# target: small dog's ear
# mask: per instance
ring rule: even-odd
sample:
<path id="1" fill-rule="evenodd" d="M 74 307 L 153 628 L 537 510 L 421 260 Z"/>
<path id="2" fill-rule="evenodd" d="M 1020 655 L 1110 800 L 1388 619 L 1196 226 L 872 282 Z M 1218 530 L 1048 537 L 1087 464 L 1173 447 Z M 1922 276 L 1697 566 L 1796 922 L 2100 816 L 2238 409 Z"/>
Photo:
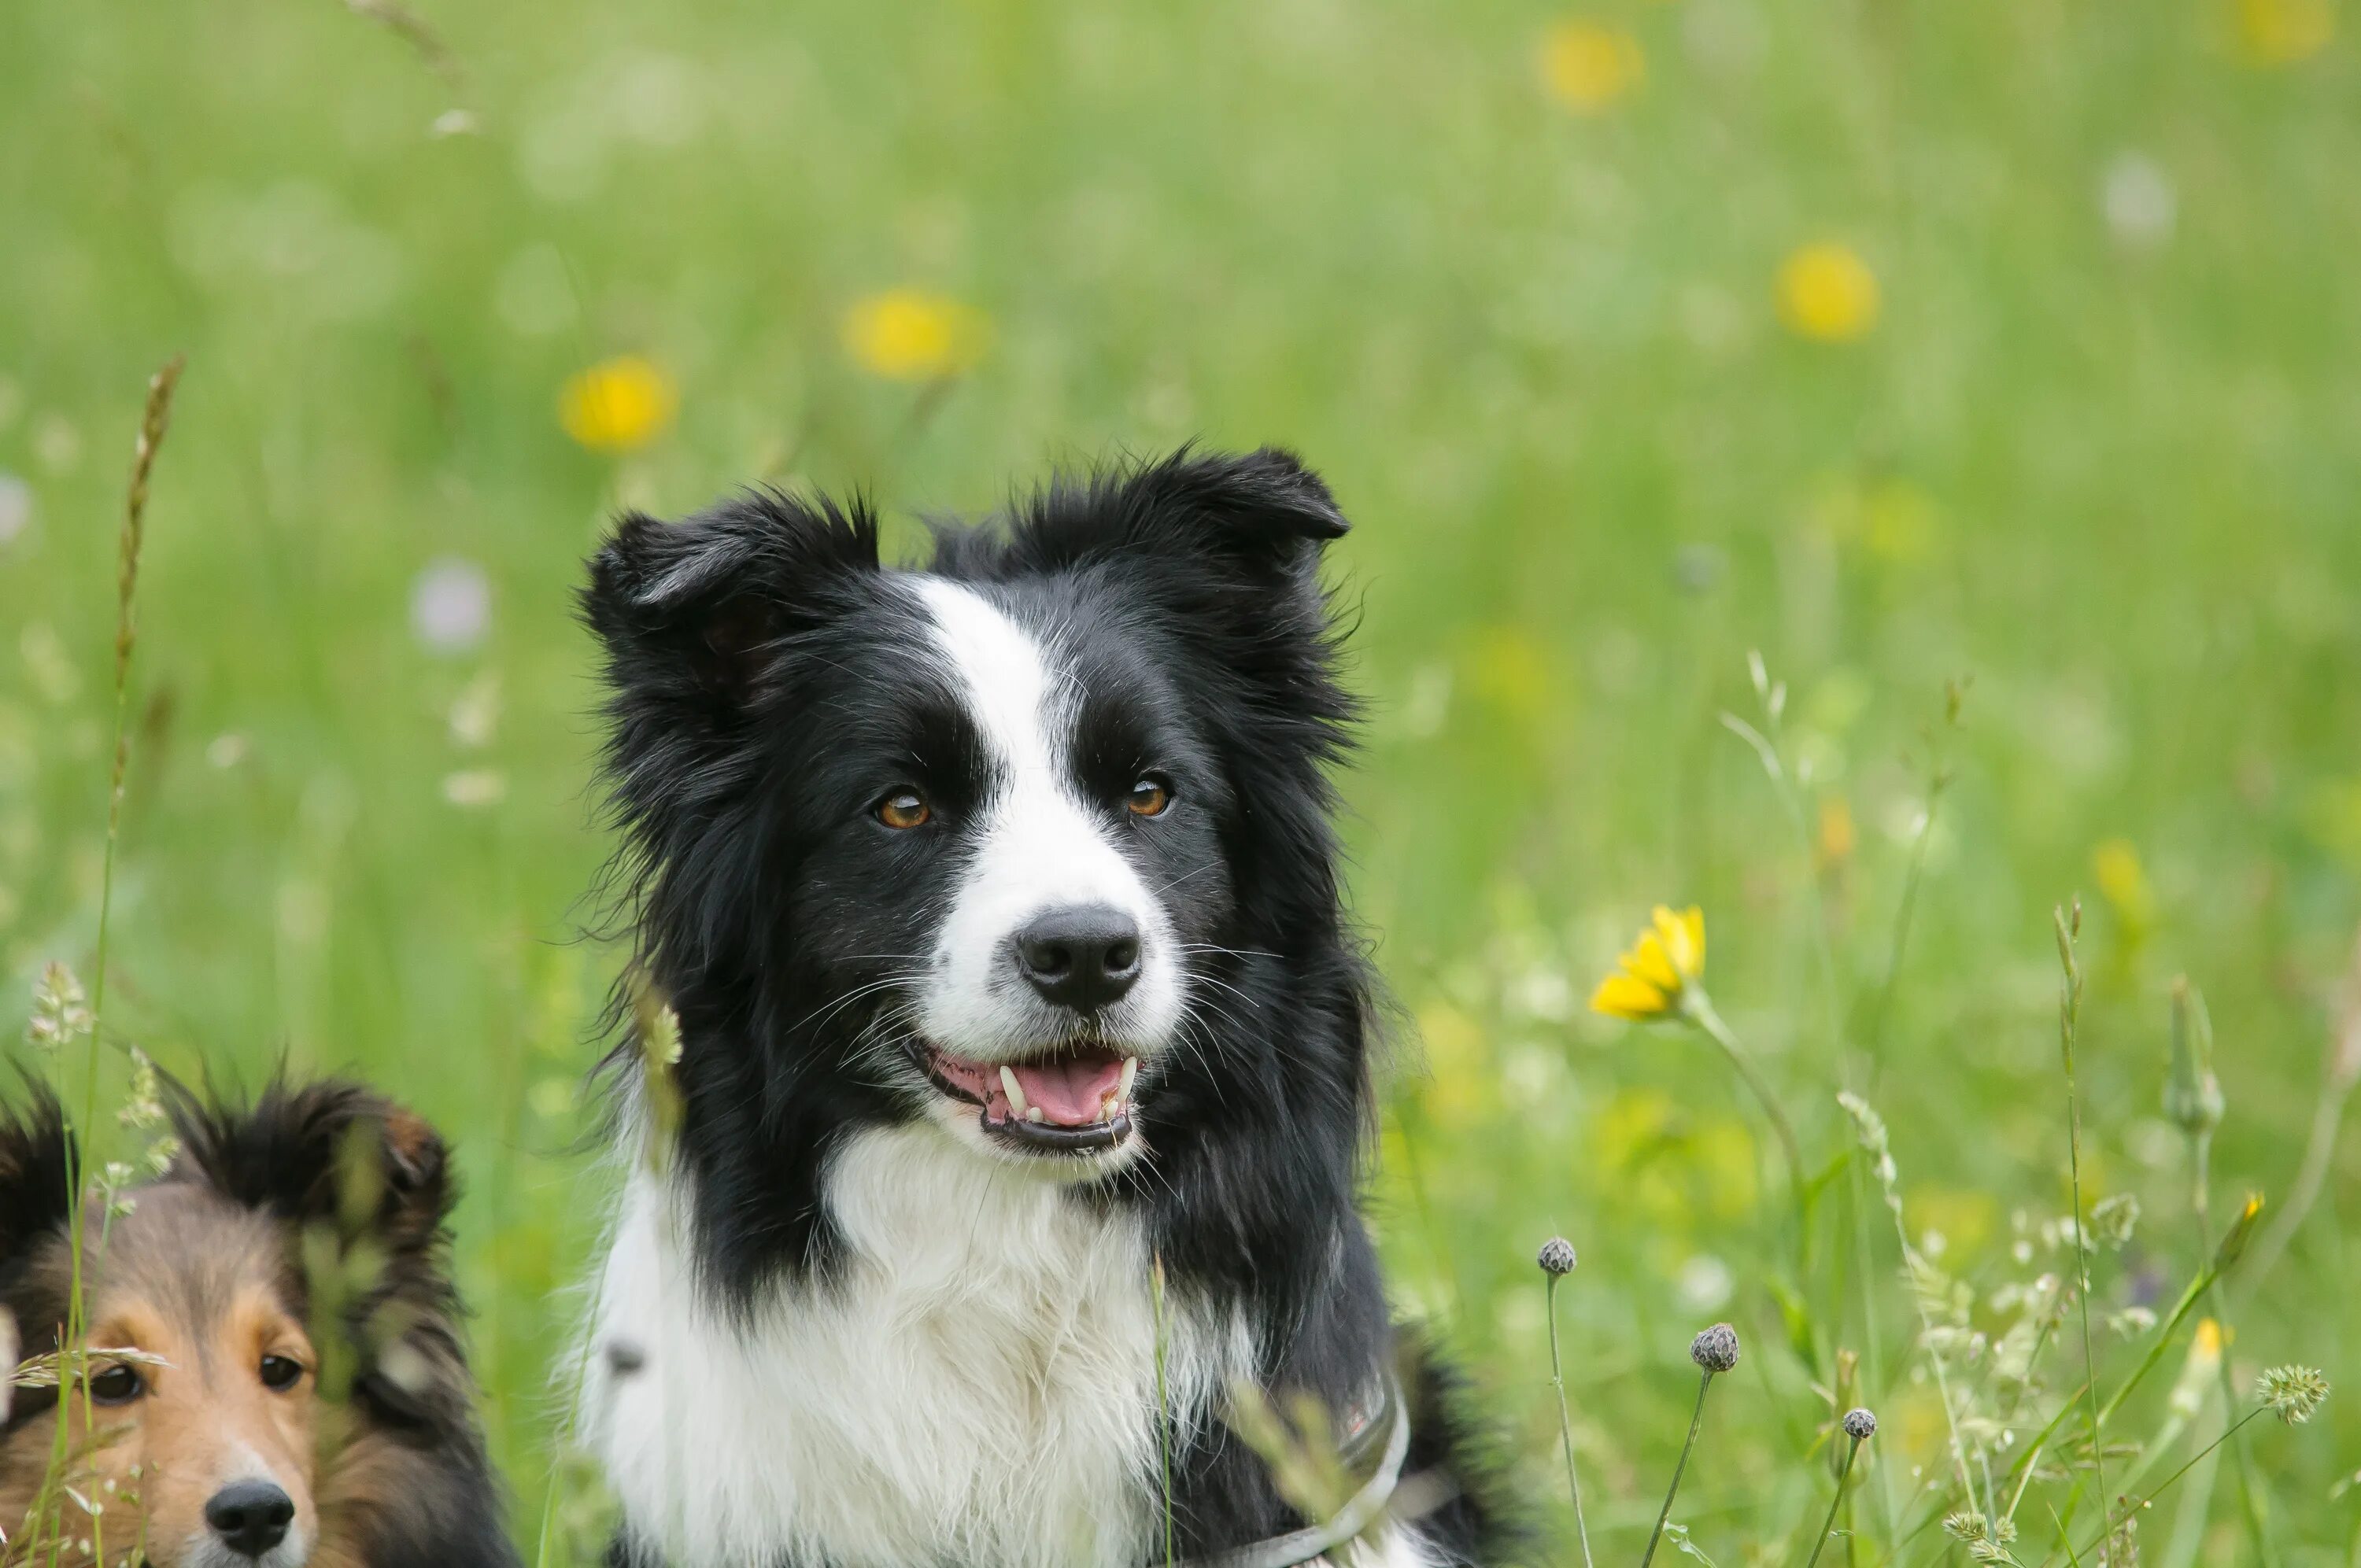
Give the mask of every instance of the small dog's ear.
<path id="1" fill-rule="evenodd" d="M 292 1088 L 274 1082 L 247 1111 L 208 1105 L 178 1083 L 168 1083 L 168 1102 L 184 1146 L 183 1164 L 235 1201 L 305 1224 L 333 1223 L 348 1236 L 373 1233 L 396 1249 L 430 1244 L 456 1201 L 445 1146 L 434 1128 L 414 1113 L 355 1083 L 329 1080 Z"/>
<path id="2" fill-rule="evenodd" d="M 18 1259 L 27 1248 L 66 1224 L 71 1214 L 69 1177 L 75 1164 L 75 1146 L 58 1100 L 45 1086 L 29 1085 L 28 1102 L 23 1110 L 0 1110 L 0 1268 Z"/>
<path id="3" fill-rule="evenodd" d="M 580 601 L 584 618 L 607 648 L 609 681 L 618 694 L 725 711 L 741 708 L 762 689 L 776 641 L 828 618 L 843 573 L 876 570 L 879 551 L 874 518 L 862 502 L 841 507 L 823 498 L 807 502 L 775 491 L 752 491 L 675 524 L 635 512 L 625 514 L 592 561 Z"/>

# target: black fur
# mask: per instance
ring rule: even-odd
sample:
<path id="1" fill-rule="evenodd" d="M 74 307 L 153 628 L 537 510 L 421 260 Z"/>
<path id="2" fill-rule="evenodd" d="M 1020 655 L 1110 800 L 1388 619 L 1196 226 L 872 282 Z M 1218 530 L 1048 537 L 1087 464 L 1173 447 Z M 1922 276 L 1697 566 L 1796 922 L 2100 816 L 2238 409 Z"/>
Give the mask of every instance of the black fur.
<path id="1" fill-rule="evenodd" d="M 1366 1394 L 1397 1344 L 1372 1247 L 1355 1205 L 1371 1127 L 1372 980 L 1341 905 L 1329 769 L 1347 754 L 1356 706 L 1340 683 L 1337 619 L 1318 576 L 1322 547 L 1348 526 L 1325 485 L 1290 454 L 1268 449 L 1242 456 L 1191 453 L 1049 488 L 995 526 L 939 528 L 928 570 L 983 588 L 1020 623 L 1055 626 L 1082 692 L 1081 769 L 1090 788 L 1119 791 L 1148 764 L 1177 777 L 1189 814 L 1125 845 L 1191 948 L 1190 1045 L 1142 1077 L 1150 1157 L 1072 1201 L 1140 1210 L 1177 1288 L 1246 1309 L 1268 1349 L 1262 1381 L 1345 1409 Z M 606 756 L 642 958 L 676 1004 L 683 1026 L 681 1135 L 708 1283 L 742 1306 L 771 1280 L 829 1268 L 838 1245 L 821 1201 L 819 1173 L 836 1143 L 856 1127 L 913 1119 L 907 1096 L 862 1069 L 864 1034 L 893 1022 L 892 956 L 919 951 L 941 902 L 943 867 L 917 834 L 880 834 L 863 814 L 880 785 L 914 774 L 955 817 L 979 768 L 957 704 L 906 652 L 924 634 L 917 608 L 881 564 L 867 512 L 764 491 L 746 494 L 675 526 L 629 516 L 593 563 L 583 612 L 604 647 L 611 728 Z M 1181 1454 L 1176 1500 L 1182 1550 L 1198 1553 L 1297 1528 L 1258 1459 L 1221 1430 Z M 1497 1561 L 1496 1517 L 1466 1478 L 1425 1528 L 1453 1562 Z M 1444 1400 L 1421 1398 L 1413 1464 L 1449 1468 L 1458 1440 Z"/>
<path id="2" fill-rule="evenodd" d="M 76 1148 L 57 1097 L 45 1086 L 28 1080 L 26 1107 L 0 1106 L 0 1300 L 5 1300 L 30 1265 L 34 1243 L 62 1229 L 70 1220 Z"/>

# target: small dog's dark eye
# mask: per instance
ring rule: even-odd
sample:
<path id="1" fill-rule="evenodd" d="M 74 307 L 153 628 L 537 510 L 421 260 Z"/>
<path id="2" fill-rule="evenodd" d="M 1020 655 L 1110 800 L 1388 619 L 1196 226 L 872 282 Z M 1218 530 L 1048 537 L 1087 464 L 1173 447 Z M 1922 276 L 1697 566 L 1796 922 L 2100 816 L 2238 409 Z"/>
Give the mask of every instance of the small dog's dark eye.
<path id="1" fill-rule="evenodd" d="M 146 1390 L 146 1385 L 137 1369 L 129 1364 L 116 1364 L 100 1370 L 88 1379 L 88 1391 L 94 1404 L 118 1407 L 138 1398 Z"/>
<path id="2" fill-rule="evenodd" d="M 1146 817 L 1160 817 L 1169 807 L 1172 799 L 1172 789 L 1167 783 L 1152 775 L 1139 780 L 1133 784 L 1126 801 L 1127 809 L 1135 815 Z"/>
<path id="3" fill-rule="evenodd" d="M 291 1358 L 275 1354 L 263 1356 L 258 1368 L 260 1379 L 267 1387 L 276 1391 L 285 1391 L 294 1387 L 302 1378 L 304 1369 L 300 1363 Z"/>
<path id="4" fill-rule="evenodd" d="M 874 813 L 878 820 L 889 828 L 906 830 L 924 826 L 931 817 L 931 808 L 923 795 L 912 789 L 901 789 L 890 793 L 877 804 Z"/>

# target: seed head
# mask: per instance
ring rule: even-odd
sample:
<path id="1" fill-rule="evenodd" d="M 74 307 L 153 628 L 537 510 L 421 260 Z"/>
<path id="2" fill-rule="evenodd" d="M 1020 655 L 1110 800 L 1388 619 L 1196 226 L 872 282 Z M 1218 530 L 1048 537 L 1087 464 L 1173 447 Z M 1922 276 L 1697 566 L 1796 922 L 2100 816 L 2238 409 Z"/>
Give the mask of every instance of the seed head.
<path id="1" fill-rule="evenodd" d="M 1726 1373 L 1734 1368 L 1740 1358 L 1739 1336 L 1732 1326 L 1725 1322 L 1715 1324 L 1696 1336 L 1690 1348 L 1690 1355 L 1695 1364 L 1709 1374 Z"/>
<path id="2" fill-rule="evenodd" d="M 2006 1544 L 2016 1539 L 2016 1527 L 2006 1519 L 1992 1520 L 1974 1509 L 1961 1509 L 1943 1521 L 1943 1535 L 1968 1544 L 1969 1555 L 1984 1562 L 1983 1555 L 1975 1550 L 1981 1544 Z"/>
<path id="3" fill-rule="evenodd" d="M 2262 1374 L 2257 1386 L 2257 1398 L 2286 1424 L 2301 1424 L 2308 1420 L 2330 1394 L 2330 1384 L 2318 1369 L 2290 1365 L 2268 1369 Z"/>
<path id="4" fill-rule="evenodd" d="M 2131 1240 L 2140 1216 L 2140 1205 L 2135 1193 L 2114 1193 L 2101 1199 L 2093 1205 L 2091 1216 L 2091 1232 L 2095 1240 L 2112 1250 L 2121 1251 Z"/>
<path id="5" fill-rule="evenodd" d="M 1864 1442 L 1877 1431 L 1877 1420 L 1873 1413 L 1866 1408 L 1855 1408 L 1846 1413 L 1842 1420 L 1842 1431 L 1856 1442 Z"/>
<path id="6" fill-rule="evenodd" d="M 53 1055 L 93 1030 L 94 1019 L 82 987 L 70 967 L 54 960 L 46 967 L 33 992 L 34 1007 L 25 1035 L 35 1050 Z"/>
<path id="7" fill-rule="evenodd" d="M 1537 1262 L 1543 1272 L 1552 1277 L 1561 1277 L 1572 1272 L 1576 1266 L 1576 1253 L 1570 1242 L 1562 1237 L 1553 1237 L 1543 1245 L 1539 1251 Z"/>

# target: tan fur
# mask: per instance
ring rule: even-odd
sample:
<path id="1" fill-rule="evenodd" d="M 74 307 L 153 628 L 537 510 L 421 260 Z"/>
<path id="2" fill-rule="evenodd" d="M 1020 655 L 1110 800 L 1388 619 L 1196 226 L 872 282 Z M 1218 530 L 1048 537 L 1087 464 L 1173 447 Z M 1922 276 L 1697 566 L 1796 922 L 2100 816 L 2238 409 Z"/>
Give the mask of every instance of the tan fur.
<path id="1" fill-rule="evenodd" d="M 282 1234 L 269 1220 L 194 1184 L 170 1183 L 141 1190 L 134 1213 L 115 1219 L 94 1256 L 88 1287 L 93 1373 L 105 1369 L 107 1349 L 130 1349 L 161 1358 L 164 1365 L 138 1368 L 148 1391 L 126 1405 L 93 1405 L 75 1390 L 62 1401 L 74 1456 L 66 1474 L 75 1490 L 104 1508 L 95 1519 L 70 1498 L 63 1507 L 73 1545 L 63 1562 L 115 1563 L 141 1544 L 154 1568 L 171 1568 L 190 1543 L 205 1537 L 204 1504 L 224 1484 L 241 1479 L 269 1479 L 283 1488 L 297 1507 L 295 1534 L 322 1543 L 312 1562 L 333 1562 L 322 1519 L 324 1496 L 348 1490 L 346 1455 L 330 1451 L 323 1473 L 321 1436 L 341 1422 L 323 1421 L 314 1349 L 290 1300 Z M 10 1431 L 0 1446 L 0 1526 L 19 1534 L 49 1466 L 60 1413 L 55 1406 Z M 284 1391 L 267 1387 L 258 1370 L 265 1355 L 286 1356 L 305 1369 L 300 1380 Z M 70 1267 L 61 1247 L 48 1267 Z"/>

